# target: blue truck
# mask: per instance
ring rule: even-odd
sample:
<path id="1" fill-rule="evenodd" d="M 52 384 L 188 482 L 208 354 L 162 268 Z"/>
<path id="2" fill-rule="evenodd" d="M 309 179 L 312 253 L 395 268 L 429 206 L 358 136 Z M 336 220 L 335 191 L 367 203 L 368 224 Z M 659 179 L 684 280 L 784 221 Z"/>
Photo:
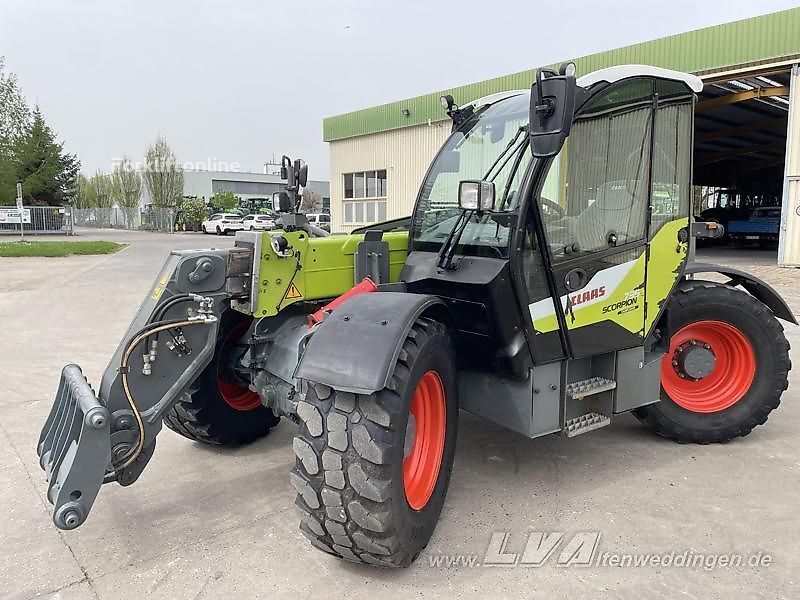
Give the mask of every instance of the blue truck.
<path id="1" fill-rule="evenodd" d="M 751 242 L 756 242 L 763 247 L 777 244 L 779 237 L 779 232 L 781 213 L 781 207 L 761 207 L 753 210 L 749 218 L 745 220 L 731 220 L 728 225 L 728 237 L 738 247 L 742 247 Z"/>

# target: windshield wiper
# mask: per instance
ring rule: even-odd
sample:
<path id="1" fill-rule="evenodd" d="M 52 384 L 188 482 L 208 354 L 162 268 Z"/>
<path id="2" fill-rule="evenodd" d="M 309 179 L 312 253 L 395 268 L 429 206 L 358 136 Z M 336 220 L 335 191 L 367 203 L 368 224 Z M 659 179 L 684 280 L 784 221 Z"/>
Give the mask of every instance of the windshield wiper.
<path id="1" fill-rule="evenodd" d="M 527 125 L 521 125 L 513 137 L 508 143 L 507 145 L 501 152 L 486 172 L 482 179 L 485 180 L 490 180 L 490 176 L 492 172 L 498 164 L 509 152 L 517 143 L 521 133 L 526 132 L 528 128 Z M 495 175 L 495 177 L 500 173 L 512 154 L 502 164 Z M 527 135 L 526 137 L 523 139 L 527 139 Z"/>
<path id="2" fill-rule="evenodd" d="M 454 269 L 453 260 L 456 249 L 465 230 L 475 211 L 471 210 L 464 210 L 460 214 L 438 254 L 439 258 L 437 267 L 449 270 Z M 497 177 L 515 153 L 509 151 L 513 149 L 518 150 L 528 142 L 528 135 L 519 137 L 528 131 L 528 125 L 521 125 L 505 147 L 486 172 L 482 179 L 491 181 L 490 176 L 497 166 L 500 165 L 493 177 Z M 514 171 L 519 167 L 520 160 L 519 155 L 514 166 Z M 503 201 L 508 192 L 509 184 L 505 189 Z"/>
<path id="3" fill-rule="evenodd" d="M 511 186 L 518 170 L 529 141 L 527 136 L 525 136 L 524 141 L 519 147 L 519 149 L 516 154 L 516 159 L 505 185 L 498 210 L 503 211 L 508 200 L 510 199 L 509 194 Z"/>
<path id="4" fill-rule="evenodd" d="M 439 258 L 436 266 L 448 270 L 453 270 L 453 265 L 452 260 L 460 239 L 474 212 L 473 210 L 464 210 L 459 216 L 449 234 L 447 239 L 443 244 L 438 254 Z"/>

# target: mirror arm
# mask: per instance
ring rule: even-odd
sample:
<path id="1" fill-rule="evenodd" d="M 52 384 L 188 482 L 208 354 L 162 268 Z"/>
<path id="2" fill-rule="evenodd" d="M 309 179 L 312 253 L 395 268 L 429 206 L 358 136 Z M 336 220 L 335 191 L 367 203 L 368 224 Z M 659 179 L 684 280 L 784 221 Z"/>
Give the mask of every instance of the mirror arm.
<path id="1" fill-rule="evenodd" d="M 545 73 L 552 76 L 556 76 L 556 73 L 550 69 L 538 68 L 536 74 L 537 102 L 535 106 L 535 110 L 542 124 L 543 122 L 555 113 L 555 101 L 551 98 L 544 98 L 541 84 Z"/>

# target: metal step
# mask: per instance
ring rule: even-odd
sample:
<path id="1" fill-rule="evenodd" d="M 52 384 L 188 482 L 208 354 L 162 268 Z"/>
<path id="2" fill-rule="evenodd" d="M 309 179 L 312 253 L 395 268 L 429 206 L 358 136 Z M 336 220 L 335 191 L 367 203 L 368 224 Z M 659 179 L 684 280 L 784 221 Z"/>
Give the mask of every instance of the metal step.
<path id="1" fill-rule="evenodd" d="M 612 422 L 609 417 L 599 413 L 592 412 L 567 420 L 564 427 L 563 432 L 567 437 L 573 437 L 608 425 Z"/>
<path id="2" fill-rule="evenodd" d="M 567 395 L 574 400 L 580 400 L 587 396 L 610 390 L 615 389 L 617 385 L 616 381 L 601 377 L 593 377 L 588 379 L 567 384 Z"/>

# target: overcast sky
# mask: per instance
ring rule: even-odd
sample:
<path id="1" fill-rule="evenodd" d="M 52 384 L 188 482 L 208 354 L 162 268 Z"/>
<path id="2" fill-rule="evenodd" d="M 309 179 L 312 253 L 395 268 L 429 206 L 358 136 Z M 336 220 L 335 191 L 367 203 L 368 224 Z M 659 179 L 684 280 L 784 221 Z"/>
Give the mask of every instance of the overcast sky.
<path id="1" fill-rule="evenodd" d="M 158 134 L 164 135 L 181 162 L 239 162 L 241 170 L 260 171 L 265 161 L 285 153 L 308 160 L 312 178 L 328 178 L 328 148 L 321 138 L 323 117 L 527 69 L 564 59 L 795 6 L 796 2 L 777 0 L 699 0 L 582 2 L 573 1 L 489 0 L 478 2 L 315 0 L 274 2 L 267 0 L 216 1 L 194 0 L 3 0 L 0 10 L 0 56 L 6 56 L 6 69 L 16 73 L 29 103 L 37 102 L 69 151 L 78 153 L 85 172 L 111 169 L 113 159 L 126 154 L 137 161 Z"/>

